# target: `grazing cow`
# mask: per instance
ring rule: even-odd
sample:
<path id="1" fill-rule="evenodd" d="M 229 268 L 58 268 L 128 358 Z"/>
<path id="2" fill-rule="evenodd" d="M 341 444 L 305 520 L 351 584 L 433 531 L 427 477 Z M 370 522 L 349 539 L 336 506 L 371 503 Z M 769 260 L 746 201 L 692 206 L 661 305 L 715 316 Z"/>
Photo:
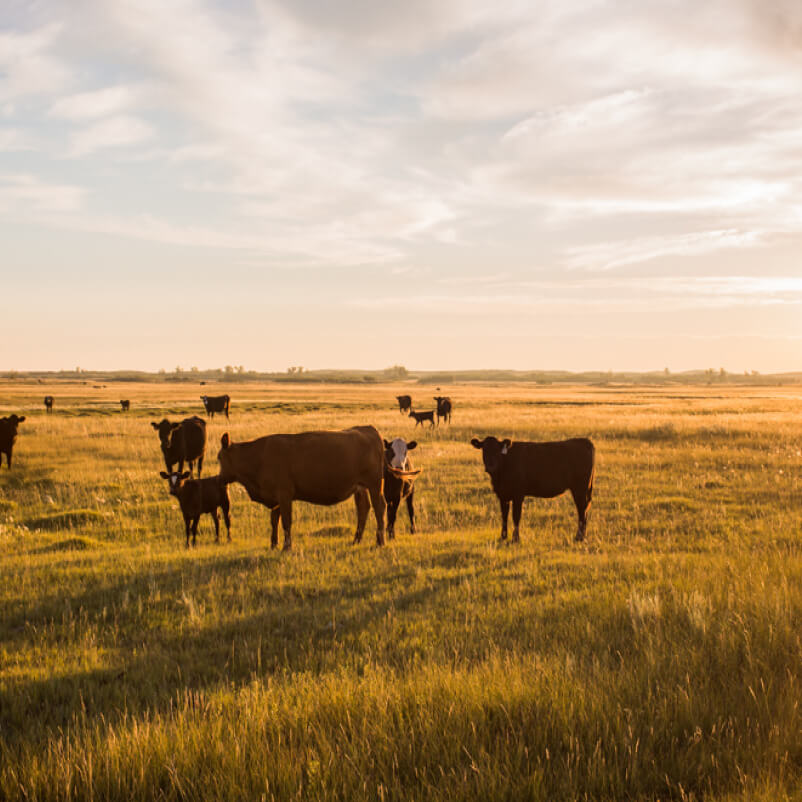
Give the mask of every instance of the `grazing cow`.
<path id="1" fill-rule="evenodd" d="M 399 409 L 402 414 L 410 410 L 412 405 L 412 399 L 410 395 L 400 395 L 396 397 L 399 405 Z"/>
<path id="2" fill-rule="evenodd" d="M 121 408 L 121 410 L 125 412 L 130 410 L 130 400 L 126 399 L 127 400 L 120 400 Z"/>
<path id="3" fill-rule="evenodd" d="M 18 424 L 26 420 L 26 416 L 19 416 L 12 414 L 11 416 L 0 418 L 0 467 L 2 467 L 2 455 L 5 454 L 9 470 L 11 468 L 13 447 L 17 438 L 18 428 Z"/>
<path id="4" fill-rule="evenodd" d="M 218 507 L 222 510 L 224 520 L 227 530 L 228 541 L 231 541 L 230 527 L 230 502 L 226 485 L 220 481 L 219 475 L 202 479 L 191 479 L 189 472 L 177 472 L 167 473 L 163 471 L 159 475 L 168 481 L 170 494 L 178 498 L 186 529 L 186 547 L 189 548 L 190 532 L 192 536 L 192 545 L 195 546 L 198 526 L 201 515 L 207 513 L 213 517 L 215 528 L 215 542 L 219 544 L 220 536 Z"/>
<path id="5" fill-rule="evenodd" d="M 225 483 L 238 482 L 244 486 L 250 498 L 271 509 L 271 548 L 278 546 L 278 522 L 280 517 L 284 533 L 284 550 L 291 549 L 292 501 L 298 501 L 327 506 L 334 505 L 354 496 L 357 512 L 357 527 L 353 543 L 361 541 L 369 510 L 372 504 L 377 526 L 377 545 L 384 545 L 384 516 L 386 505 L 382 493 L 384 451 L 381 437 L 373 426 L 361 426 L 339 431 L 313 431 L 294 434 L 276 434 L 241 443 L 232 443 L 227 432 L 221 439 L 222 447 L 218 455 L 221 479 Z"/>
<path id="6" fill-rule="evenodd" d="M 555 442 L 513 442 L 508 439 L 500 441 L 493 436 L 482 440 L 472 439 L 471 444 L 482 451 L 485 470 L 490 475 L 492 486 L 500 502 L 502 518 L 501 540 L 506 539 L 509 507 L 512 501 L 514 527 L 512 541 L 519 542 L 519 527 L 524 497 L 553 498 L 569 490 L 573 496 L 579 519 L 576 541 L 581 541 L 585 537 L 588 513 L 591 503 L 594 475 L 595 447 L 589 439 L 578 438 Z"/>
<path id="7" fill-rule="evenodd" d="M 198 463 L 198 478 L 200 478 L 205 451 L 206 439 L 206 422 L 200 418 L 195 416 L 179 422 L 171 422 L 165 418 L 160 423 L 152 422 L 152 427 L 158 432 L 167 472 L 171 473 L 174 465 L 178 463 L 178 472 L 183 473 L 184 461 L 188 462 L 191 476 L 196 459 Z"/>
<path id="8" fill-rule="evenodd" d="M 398 509 L 402 500 L 406 501 L 410 524 L 410 533 L 415 534 L 414 507 L 414 478 L 420 473 L 414 470 L 407 453 L 417 447 L 417 441 L 406 442 L 403 438 L 395 438 L 392 442 L 384 440 L 385 453 L 384 478 L 384 496 L 387 507 L 387 535 L 390 539 L 394 538 L 394 527 Z"/>
<path id="9" fill-rule="evenodd" d="M 213 418 L 215 413 L 224 412 L 227 419 L 229 418 L 229 409 L 230 399 L 229 395 L 225 394 L 220 396 L 210 396 L 204 395 L 200 397 L 204 405 L 208 417 Z"/>
<path id="10" fill-rule="evenodd" d="M 438 396 L 433 398 L 435 399 L 437 406 L 436 412 L 437 416 L 438 426 L 442 417 L 445 421 L 445 422 L 450 423 L 451 418 L 452 404 L 451 399 L 447 397 Z"/>
<path id="11" fill-rule="evenodd" d="M 51 395 L 46 395 L 44 398 L 44 404 L 46 408 L 46 412 L 48 413 L 52 412 L 54 401 L 54 397 Z"/>
<path id="12" fill-rule="evenodd" d="M 434 418 L 435 411 L 431 410 L 423 412 L 415 412 L 414 410 L 410 410 L 409 417 L 416 419 L 416 427 L 423 422 L 428 420 L 433 428 L 435 424 Z"/>

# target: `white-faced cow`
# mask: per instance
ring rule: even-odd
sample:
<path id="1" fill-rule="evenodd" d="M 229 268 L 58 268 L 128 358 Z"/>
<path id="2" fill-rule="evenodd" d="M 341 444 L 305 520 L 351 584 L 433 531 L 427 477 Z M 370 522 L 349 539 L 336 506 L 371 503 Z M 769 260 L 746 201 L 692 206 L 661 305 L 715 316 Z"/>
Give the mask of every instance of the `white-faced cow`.
<path id="1" fill-rule="evenodd" d="M 396 397 L 399 405 L 399 409 L 402 414 L 410 410 L 412 405 L 412 399 L 410 395 L 400 395 Z"/>
<path id="2" fill-rule="evenodd" d="M 204 405 L 208 417 L 213 418 L 215 413 L 223 412 L 228 420 L 229 416 L 229 409 L 230 399 L 229 395 L 225 394 L 220 396 L 210 396 L 204 395 L 200 397 Z"/>
<path id="3" fill-rule="evenodd" d="M 130 401 L 131 400 L 128 399 L 124 400 L 120 400 L 121 410 L 121 411 L 126 412 L 130 410 Z"/>
<path id="4" fill-rule="evenodd" d="M 584 540 L 593 489 L 595 450 L 591 440 L 578 438 L 555 442 L 532 442 L 504 440 L 500 441 L 494 437 L 488 437 L 483 440 L 472 439 L 471 444 L 482 452 L 486 472 L 490 475 L 492 486 L 500 502 L 502 519 L 501 540 L 506 539 L 509 508 L 512 503 L 514 529 L 512 540 L 517 543 L 523 501 L 525 497 L 552 498 L 570 490 L 575 503 L 578 515 L 577 541 Z"/>
<path id="5" fill-rule="evenodd" d="M 406 502 L 410 523 L 410 532 L 415 534 L 414 497 L 414 480 L 420 471 L 414 471 L 412 463 L 408 456 L 408 452 L 413 450 L 418 446 L 416 441 L 407 442 L 401 438 L 396 438 L 391 441 L 384 440 L 385 453 L 384 478 L 384 496 L 387 506 L 387 534 L 390 539 L 394 538 L 394 527 L 399 506 L 402 500 Z"/>
<path id="6" fill-rule="evenodd" d="M 435 412 L 436 411 L 432 410 L 421 412 L 417 412 L 411 409 L 408 416 L 416 420 L 416 427 L 425 421 L 429 421 L 433 428 L 435 424 L 434 418 Z"/>
<path id="7" fill-rule="evenodd" d="M 292 502 L 299 501 L 320 505 L 331 506 L 354 496 L 357 510 L 357 528 L 353 542 L 360 543 L 371 504 L 375 515 L 378 545 L 384 545 L 384 516 L 386 505 L 382 493 L 384 454 L 382 439 L 373 426 L 361 426 L 339 431 L 314 431 L 295 434 L 274 434 L 246 442 L 232 443 L 227 432 L 223 435 L 219 455 L 221 481 L 225 483 L 238 482 L 243 485 L 250 498 L 271 509 L 271 548 L 278 546 L 278 523 L 280 518 L 284 532 L 284 550 L 291 549 Z"/>
<path id="8" fill-rule="evenodd" d="M 53 408 L 54 402 L 54 397 L 51 395 L 46 395 L 44 398 L 44 404 L 47 413 L 51 413 Z"/>
<path id="9" fill-rule="evenodd" d="M 13 414 L 8 417 L 0 418 L 0 467 L 2 467 L 2 455 L 5 454 L 7 463 L 9 469 L 11 468 L 13 447 L 16 441 L 18 430 L 18 425 L 26 420 L 26 416 L 19 416 Z"/>
<path id="10" fill-rule="evenodd" d="M 433 398 L 435 399 L 437 407 L 436 408 L 437 422 L 439 426 L 441 418 L 447 423 L 450 423 L 452 408 L 452 400 L 448 397 L 438 396 Z"/>
<path id="11" fill-rule="evenodd" d="M 178 474 L 182 473 L 185 460 L 188 463 L 191 475 L 196 460 L 198 464 L 198 477 L 200 479 L 205 452 L 206 438 L 206 422 L 201 418 L 194 416 L 179 422 L 171 422 L 165 418 L 159 423 L 151 422 L 152 428 L 158 432 L 167 472 L 172 474 L 173 466 L 178 463 Z"/>
<path id="12" fill-rule="evenodd" d="M 186 533 L 186 548 L 190 546 L 190 534 L 192 534 L 192 545 L 195 546 L 199 521 L 202 514 L 211 514 L 215 527 L 215 542 L 219 542 L 219 520 L 218 507 L 222 510 L 224 520 L 227 530 L 228 541 L 231 542 L 230 502 L 226 485 L 217 476 L 200 479 L 190 479 L 190 472 L 173 472 L 169 473 L 162 471 L 159 476 L 167 480 L 170 494 L 178 498 L 181 511 L 184 518 Z"/>

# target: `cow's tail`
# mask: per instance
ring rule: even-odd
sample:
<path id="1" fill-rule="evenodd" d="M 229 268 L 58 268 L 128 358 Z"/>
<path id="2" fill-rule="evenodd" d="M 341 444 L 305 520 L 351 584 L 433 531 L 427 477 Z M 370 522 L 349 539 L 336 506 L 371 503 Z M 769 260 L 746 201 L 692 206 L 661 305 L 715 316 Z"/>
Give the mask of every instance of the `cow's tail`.
<path id="1" fill-rule="evenodd" d="M 590 448 L 590 461 L 591 459 L 590 472 L 586 491 L 585 504 L 585 514 L 586 516 L 591 506 L 595 474 L 595 448 L 592 442 L 588 441 Z"/>

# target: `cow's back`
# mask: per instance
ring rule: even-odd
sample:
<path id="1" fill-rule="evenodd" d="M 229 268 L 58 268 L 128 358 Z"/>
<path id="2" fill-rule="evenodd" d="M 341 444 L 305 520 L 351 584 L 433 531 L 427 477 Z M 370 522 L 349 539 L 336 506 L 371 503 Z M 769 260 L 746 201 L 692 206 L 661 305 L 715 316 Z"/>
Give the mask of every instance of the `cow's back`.
<path id="1" fill-rule="evenodd" d="M 546 498 L 557 496 L 575 486 L 587 486 L 593 471 L 595 450 L 591 441 L 585 438 L 576 438 L 563 441 L 545 442 L 513 442 L 505 458 L 502 469 L 492 483 L 506 495 L 513 497 L 517 495 L 528 495 Z"/>

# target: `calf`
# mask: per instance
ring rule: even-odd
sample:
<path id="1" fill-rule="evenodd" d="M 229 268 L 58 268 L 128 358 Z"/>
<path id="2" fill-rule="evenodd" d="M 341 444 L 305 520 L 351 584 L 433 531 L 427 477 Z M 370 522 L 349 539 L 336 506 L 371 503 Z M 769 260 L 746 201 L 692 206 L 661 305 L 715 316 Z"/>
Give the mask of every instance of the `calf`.
<path id="1" fill-rule="evenodd" d="M 9 470 L 11 468 L 13 447 L 15 443 L 18 431 L 18 424 L 26 420 L 26 416 L 19 416 L 12 414 L 11 416 L 0 418 L 0 468 L 2 465 L 2 454 L 6 455 L 7 462 Z"/>
<path id="2" fill-rule="evenodd" d="M 216 412 L 224 412 L 227 419 L 229 418 L 229 410 L 230 398 L 228 394 L 218 396 L 210 396 L 204 395 L 200 397 L 204 405 L 208 417 L 213 418 Z"/>
<path id="3" fill-rule="evenodd" d="M 202 418 L 192 417 L 179 422 L 171 422 L 165 418 L 160 423 L 152 422 L 152 428 L 158 432 L 167 471 L 172 473 L 173 465 L 178 464 L 178 473 L 183 472 L 184 461 L 188 462 L 191 475 L 196 459 L 198 464 L 198 478 L 200 478 L 205 451 L 206 439 L 206 423 Z"/>
<path id="4" fill-rule="evenodd" d="M 512 541 L 519 542 L 519 527 L 523 501 L 526 496 L 541 498 L 554 498 L 569 489 L 575 502 L 579 521 L 575 540 L 580 541 L 585 537 L 588 513 L 591 503 L 594 475 L 595 447 L 589 439 L 578 438 L 555 442 L 513 442 L 509 439 L 500 440 L 488 436 L 485 440 L 472 439 L 471 444 L 482 451 L 485 470 L 490 476 L 492 486 L 500 502 L 502 519 L 501 540 L 506 539 L 509 507 L 512 501 L 514 527 Z"/>
<path id="5" fill-rule="evenodd" d="M 51 395 L 46 395 L 44 398 L 44 404 L 46 408 L 46 412 L 48 413 L 52 412 L 54 401 L 54 397 Z"/>
<path id="6" fill-rule="evenodd" d="M 129 411 L 130 407 L 130 400 L 126 399 L 127 400 L 120 400 L 121 408 L 122 411 Z"/>
<path id="7" fill-rule="evenodd" d="M 221 481 L 219 476 L 210 477 L 203 479 L 191 479 L 189 472 L 168 472 L 161 471 L 160 476 L 168 481 L 170 494 L 178 498 L 186 529 L 186 547 L 189 548 L 190 532 L 192 536 L 192 545 L 195 546 L 198 526 L 201 515 L 207 513 L 213 517 L 215 528 L 215 542 L 219 544 L 219 520 L 218 507 L 222 510 L 224 520 L 227 530 L 228 541 L 231 542 L 230 525 L 230 502 L 226 484 Z"/>
<path id="8" fill-rule="evenodd" d="M 412 405 L 412 399 L 410 395 L 400 395 L 396 397 L 399 405 L 399 409 L 402 414 L 410 410 Z"/>
<path id="9" fill-rule="evenodd" d="M 394 538 L 394 526 L 398 509 L 402 500 L 406 501 L 410 524 L 410 533 L 415 534 L 414 507 L 414 479 L 420 471 L 412 471 L 412 464 L 407 455 L 409 451 L 413 450 L 418 446 L 416 441 L 407 442 L 401 438 L 396 438 L 391 442 L 384 440 L 385 455 L 383 492 L 387 507 L 387 532 L 388 538 Z"/>
<path id="10" fill-rule="evenodd" d="M 451 398 L 438 396 L 433 398 L 435 399 L 437 405 L 436 412 L 438 426 L 442 417 L 446 423 L 450 423 L 451 417 L 452 405 Z"/>
<path id="11" fill-rule="evenodd" d="M 410 410 L 409 417 L 416 419 L 416 427 L 423 422 L 428 420 L 433 428 L 434 426 L 434 417 L 435 413 L 433 409 L 425 412 L 415 412 L 414 410 Z"/>

